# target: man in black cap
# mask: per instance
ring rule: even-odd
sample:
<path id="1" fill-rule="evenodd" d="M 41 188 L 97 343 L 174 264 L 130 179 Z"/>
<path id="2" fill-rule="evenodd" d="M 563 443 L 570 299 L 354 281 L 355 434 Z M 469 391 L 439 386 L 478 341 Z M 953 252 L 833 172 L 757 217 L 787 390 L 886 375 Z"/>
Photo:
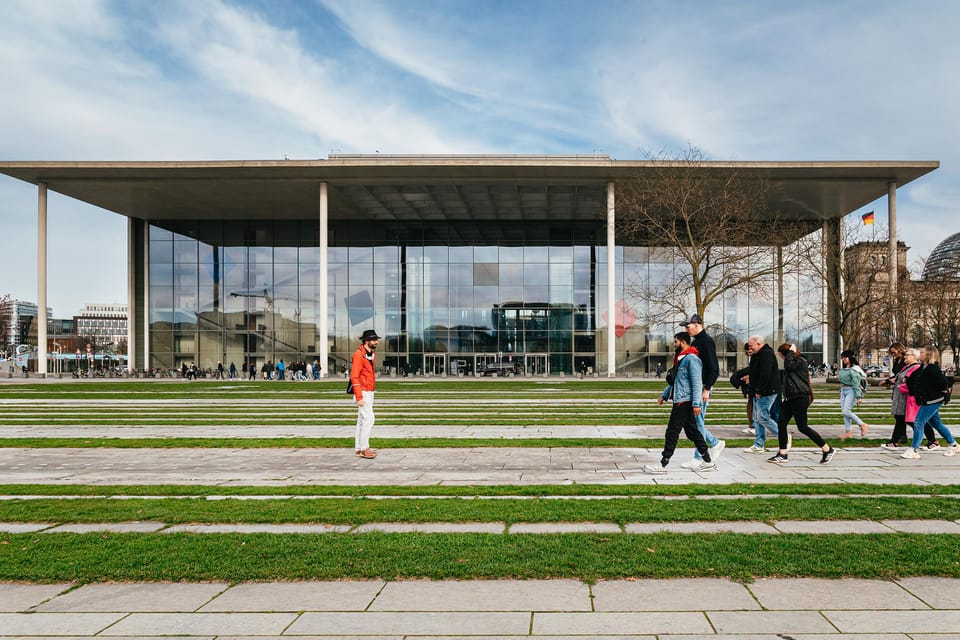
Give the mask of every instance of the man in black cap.
<path id="1" fill-rule="evenodd" d="M 702 397 L 701 412 L 696 415 L 697 427 L 710 450 L 710 456 L 713 462 L 717 461 L 725 447 L 725 441 L 719 439 L 708 430 L 705 425 L 705 418 L 711 390 L 719 377 L 719 365 L 714 340 L 704 331 L 703 320 L 699 314 L 694 313 L 679 323 L 691 338 L 691 346 L 697 349 L 703 365 L 702 370 Z M 700 466 L 702 459 L 699 451 L 695 451 L 693 460 L 682 464 L 683 468 L 694 468 Z"/>
<path id="2" fill-rule="evenodd" d="M 353 355 L 350 374 L 350 384 L 358 409 L 355 442 L 356 456 L 365 459 L 374 459 L 377 455 L 376 451 L 370 448 L 369 440 L 375 420 L 373 409 L 375 386 L 375 364 L 376 356 L 375 352 L 380 339 L 375 330 L 365 330 L 360 338 L 361 343 Z"/>

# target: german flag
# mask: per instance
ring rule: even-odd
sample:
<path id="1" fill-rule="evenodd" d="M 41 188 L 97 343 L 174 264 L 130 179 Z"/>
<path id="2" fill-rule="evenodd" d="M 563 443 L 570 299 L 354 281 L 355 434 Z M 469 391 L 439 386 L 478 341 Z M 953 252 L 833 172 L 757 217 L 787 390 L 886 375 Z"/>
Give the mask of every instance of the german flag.
<path id="1" fill-rule="evenodd" d="M 875 221 L 874 211 L 864 213 L 861 217 L 864 225 L 873 225 Z"/>

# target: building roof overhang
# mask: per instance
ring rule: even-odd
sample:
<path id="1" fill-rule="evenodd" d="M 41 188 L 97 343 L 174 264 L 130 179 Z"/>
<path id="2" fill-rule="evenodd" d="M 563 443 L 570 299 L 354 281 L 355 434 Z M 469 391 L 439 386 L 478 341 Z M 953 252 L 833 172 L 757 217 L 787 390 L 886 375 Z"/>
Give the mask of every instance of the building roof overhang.
<path id="1" fill-rule="evenodd" d="M 124 216 L 156 221 L 194 219 L 317 219 L 321 181 L 329 184 L 329 219 L 452 221 L 465 220 L 598 220 L 606 210 L 606 184 L 669 168 L 676 162 L 613 160 L 604 156 L 470 155 L 335 155 L 323 160 L 289 160 L 166 162 L 0 162 L 0 173 L 34 184 L 46 183 L 48 189 Z M 937 161 L 836 162 L 698 162 L 704 171 L 736 172 L 738 176 L 766 181 L 770 212 L 813 223 L 843 216 L 887 194 L 889 182 L 902 186 L 940 167 Z"/>

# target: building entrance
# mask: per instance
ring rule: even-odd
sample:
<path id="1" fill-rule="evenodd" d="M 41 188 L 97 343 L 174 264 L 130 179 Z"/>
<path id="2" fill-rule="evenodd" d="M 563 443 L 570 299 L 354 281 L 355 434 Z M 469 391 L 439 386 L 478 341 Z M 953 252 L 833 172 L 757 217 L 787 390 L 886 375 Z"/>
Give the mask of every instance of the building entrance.
<path id="1" fill-rule="evenodd" d="M 445 375 L 447 368 L 447 354 L 443 353 L 436 353 L 430 354 L 424 354 L 424 374 L 440 376 Z"/>
<path id="2" fill-rule="evenodd" d="M 539 354 L 531 355 L 529 354 L 525 356 L 525 369 L 526 375 L 535 376 L 545 376 L 549 374 L 548 359 L 546 354 Z"/>

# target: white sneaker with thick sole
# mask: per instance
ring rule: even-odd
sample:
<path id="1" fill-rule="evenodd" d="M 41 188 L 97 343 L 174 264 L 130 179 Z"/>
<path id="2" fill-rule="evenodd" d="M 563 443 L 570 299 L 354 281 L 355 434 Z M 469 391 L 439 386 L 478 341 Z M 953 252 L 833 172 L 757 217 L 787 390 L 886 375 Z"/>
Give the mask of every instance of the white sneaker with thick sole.
<path id="1" fill-rule="evenodd" d="M 711 461 L 715 463 L 718 460 L 725 448 L 726 444 L 724 440 L 718 440 L 717 444 L 710 448 L 709 449 Z"/>
<path id="2" fill-rule="evenodd" d="M 765 447 L 760 447 L 756 445 L 752 445 L 749 447 L 744 449 L 744 452 L 749 453 L 763 453 L 767 451 Z"/>
<path id="3" fill-rule="evenodd" d="M 715 463 L 711 462 L 699 461 L 700 464 L 698 466 L 691 468 L 691 471 L 698 472 L 707 472 L 716 471 L 717 468 Z"/>
<path id="4" fill-rule="evenodd" d="M 681 468 L 688 469 L 692 469 L 699 466 L 702 461 L 697 459 L 692 460 L 688 461 L 681 464 Z"/>
<path id="5" fill-rule="evenodd" d="M 643 465 L 643 471 L 648 474 L 657 475 L 664 475 L 667 473 L 667 469 L 659 464 L 653 465 Z"/>
<path id="6" fill-rule="evenodd" d="M 908 448 L 905 452 L 900 455 L 901 458 L 906 459 L 918 459 L 921 457 L 919 451 L 912 448 Z"/>
<path id="7" fill-rule="evenodd" d="M 955 443 L 955 444 L 948 446 L 946 450 L 942 455 L 950 457 L 957 455 L 960 451 L 960 443 Z"/>

